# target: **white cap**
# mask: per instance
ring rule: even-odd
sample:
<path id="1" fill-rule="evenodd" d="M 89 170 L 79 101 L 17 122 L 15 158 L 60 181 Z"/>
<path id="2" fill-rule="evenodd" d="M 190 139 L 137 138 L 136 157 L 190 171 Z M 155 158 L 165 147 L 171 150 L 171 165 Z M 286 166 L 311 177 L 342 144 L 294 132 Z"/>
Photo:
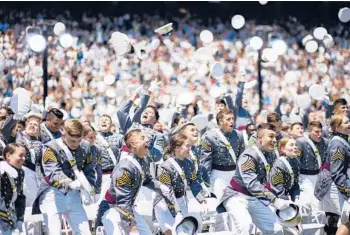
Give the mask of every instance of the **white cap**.
<path id="1" fill-rule="evenodd" d="M 80 118 L 81 114 L 81 109 L 76 107 L 73 107 L 71 110 L 71 115 L 72 117 L 78 119 L 76 118 Z"/>
<path id="2" fill-rule="evenodd" d="M 243 27 L 245 23 L 245 20 L 243 16 L 241 15 L 236 15 L 234 16 L 233 16 L 231 20 L 231 24 L 234 29 L 239 29 Z"/>
<path id="3" fill-rule="evenodd" d="M 325 94 L 325 89 L 323 85 L 318 84 L 314 84 L 310 86 L 309 90 L 309 94 L 313 99 L 318 100 L 324 100 L 325 95 L 326 93 Z"/>
<path id="4" fill-rule="evenodd" d="M 115 76 L 112 74 L 107 74 L 104 78 L 104 83 L 109 86 L 113 84 L 115 81 Z"/>
<path id="5" fill-rule="evenodd" d="M 209 92 L 210 96 L 214 98 L 215 99 L 220 97 L 223 93 L 223 89 L 220 87 L 215 86 L 211 88 Z"/>
<path id="6" fill-rule="evenodd" d="M 177 102 L 176 103 L 180 105 L 186 105 L 190 104 L 194 100 L 195 96 L 193 92 L 186 92 L 188 93 L 183 93 L 179 94 L 177 98 Z"/>
<path id="7" fill-rule="evenodd" d="M 126 89 L 124 88 L 118 87 L 116 88 L 115 89 L 116 97 L 124 97 L 126 94 Z"/>
<path id="8" fill-rule="evenodd" d="M 201 114 L 199 115 L 194 116 L 191 120 L 191 122 L 195 124 L 195 125 L 199 131 L 203 130 L 208 124 L 209 123 L 208 119 L 208 115 Z"/>
<path id="9" fill-rule="evenodd" d="M 212 42 L 214 38 L 212 32 L 209 30 L 203 30 L 200 34 L 200 38 L 202 42 L 207 44 Z"/>
<path id="10" fill-rule="evenodd" d="M 323 40 L 324 36 L 327 35 L 328 32 L 327 31 L 324 27 L 318 27 L 314 29 L 313 34 L 314 37 L 319 40 Z"/>
<path id="11" fill-rule="evenodd" d="M 339 20 L 343 23 L 348 23 L 346 22 L 350 21 L 350 8 L 346 7 L 341 9 L 340 9 L 338 14 Z"/>
<path id="12" fill-rule="evenodd" d="M 118 32 L 114 32 L 111 37 L 110 41 L 113 48 L 117 56 L 123 56 L 131 50 L 131 44 L 128 36 L 125 34 Z"/>
<path id="13" fill-rule="evenodd" d="M 304 94 L 298 95 L 296 98 L 296 102 L 299 107 L 303 109 L 306 109 L 310 107 L 311 106 L 311 102 L 312 102 L 309 94 L 305 93 Z"/>
<path id="14" fill-rule="evenodd" d="M 314 40 L 310 40 L 306 42 L 305 47 L 306 51 L 310 53 L 313 53 L 317 51 L 318 47 L 318 43 Z"/>
<path id="15" fill-rule="evenodd" d="M 225 73 L 224 75 L 224 65 L 221 63 L 218 62 L 214 63 L 211 67 L 211 75 L 215 78 L 220 78 L 224 77 Z"/>
<path id="16" fill-rule="evenodd" d="M 168 23 L 170 24 L 167 24 L 161 27 L 156 29 L 154 32 L 159 34 L 163 36 L 165 36 L 173 31 L 173 23 Z"/>

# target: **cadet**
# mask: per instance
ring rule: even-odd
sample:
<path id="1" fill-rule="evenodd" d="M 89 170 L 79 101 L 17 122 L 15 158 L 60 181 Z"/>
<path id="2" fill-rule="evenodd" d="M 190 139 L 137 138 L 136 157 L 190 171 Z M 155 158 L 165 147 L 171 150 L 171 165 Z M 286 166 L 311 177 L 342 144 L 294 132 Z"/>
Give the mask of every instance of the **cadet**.
<path id="1" fill-rule="evenodd" d="M 338 190 L 338 196 L 333 193 L 332 190 L 330 191 L 333 202 L 335 207 L 339 207 L 341 214 L 341 223 L 344 224 L 349 222 L 349 210 L 350 188 L 349 177 L 348 173 L 350 167 L 348 161 L 345 159 L 350 159 L 350 147 L 349 142 L 350 128 L 350 124 L 348 116 L 342 115 L 337 114 L 333 115 L 330 121 L 330 126 L 333 133 L 333 137 L 330 141 L 327 151 L 327 160 L 330 164 L 330 171 L 332 179 L 336 186 Z"/>
<path id="2" fill-rule="evenodd" d="M 100 208 L 108 202 L 108 209 L 106 212 L 102 212 L 102 222 L 107 235 L 134 234 L 151 235 L 152 233 L 142 216 L 135 211 L 134 204 L 141 186 L 144 186 L 163 195 L 170 208 L 175 208 L 175 199 L 173 195 L 169 195 L 169 189 L 154 179 L 150 173 L 150 159 L 146 156 L 148 156 L 149 141 L 146 134 L 140 129 L 131 129 L 125 136 L 125 140 L 126 146 L 129 152 L 122 152 L 121 159 L 115 168 L 111 176 L 112 180 L 110 187 L 105 196 L 106 201 L 102 201 Z"/>
<path id="3" fill-rule="evenodd" d="M 116 133 L 112 133 L 111 128 L 112 130 L 112 120 L 110 116 L 106 115 L 102 115 L 99 119 L 99 125 L 100 133 L 98 133 L 96 137 L 96 141 L 95 145 L 100 149 L 101 155 L 101 165 L 103 174 L 102 177 L 101 195 L 100 196 L 99 201 L 103 200 L 105 193 L 109 187 L 110 183 L 110 176 L 113 170 L 115 165 L 118 163 L 120 155 L 120 149 L 123 145 L 123 135 Z"/>
<path id="4" fill-rule="evenodd" d="M 59 109 L 53 108 L 46 114 L 46 120 L 41 125 L 41 140 L 44 144 L 54 139 L 60 138 L 61 134 L 60 130 L 63 124 L 63 114 Z"/>
<path id="5" fill-rule="evenodd" d="M 270 179 L 272 192 L 278 197 L 285 199 L 290 199 L 293 201 L 299 201 L 300 191 L 299 182 L 300 166 L 300 162 L 298 158 L 297 159 L 299 150 L 294 139 L 287 137 L 285 137 L 279 141 L 279 152 L 281 155 L 273 164 L 271 171 Z"/>
<path id="6" fill-rule="evenodd" d="M 95 193 L 89 189 L 95 186 L 95 171 L 89 143 L 86 141 L 82 141 L 83 137 L 83 124 L 78 120 L 72 119 L 65 121 L 61 138 L 53 140 L 45 144 L 45 148 L 43 150 L 42 165 L 45 179 L 41 182 L 38 194 L 33 206 L 33 214 L 37 214 L 41 212 L 44 216 L 47 231 L 48 235 L 61 234 L 61 219 L 63 213 L 72 229 L 73 234 L 91 234 L 89 227 L 87 216 L 81 202 L 83 200 L 86 205 L 92 202 L 90 195 Z M 85 192 L 86 198 L 80 198 L 80 192 Z"/>
<path id="7" fill-rule="evenodd" d="M 0 195 L 0 234 L 7 235 L 14 234 L 14 230 L 18 229 L 22 233 L 22 229 L 24 217 L 26 199 L 23 193 L 23 189 L 24 171 L 22 170 L 22 166 L 25 160 L 25 149 L 21 146 L 15 143 L 11 143 L 6 146 L 4 150 L 4 156 L 5 160 L 0 162 L 0 186 L 1 190 Z"/>
<path id="8" fill-rule="evenodd" d="M 242 134 L 238 131 L 233 129 L 234 125 L 234 117 L 232 111 L 227 109 L 224 109 L 217 114 L 217 121 L 220 129 L 214 128 L 207 131 L 203 136 L 201 140 L 201 147 L 199 161 L 199 165 L 203 167 L 201 172 L 206 185 L 210 185 L 212 191 L 219 200 L 229 182 L 233 176 L 236 168 L 236 162 L 239 155 L 244 151 L 245 147 Z"/>
<path id="9" fill-rule="evenodd" d="M 190 156 L 190 147 L 189 138 L 179 132 L 171 137 L 169 146 L 166 150 L 166 153 L 169 154 L 169 158 L 159 166 L 157 174 L 157 179 L 169 188 L 170 192 L 175 195 L 177 203 L 181 211 L 181 216 L 187 216 L 188 210 L 186 191 L 187 186 L 191 188 L 192 193 L 199 203 L 205 202 L 205 196 L 211 196 L 205 194 L 197 178 L 197 172 L 193 163 L 189 158 Z M 167 235 L 171 235 L 171 230 L 175 222 L 176 211 L 173 209 L 169 210 L 165 201 L 159 193 L 155 199 L 154 203 L 155 207 L 155 216 L 163 232 Z"/>
<path id="10" fill-rule="evenodd" d="M 316 184 L 317 178 L 318 173 L 326 158 L 326 153 L 328 144 L 328 140 L 322 137 L 322 124 L 318 121 L 313 121 L 308 124 L 308 133 L 304 133 L 303 137 L 297 139 L 297 145 L 300 151 L 299 153 L 300 167 L 300 181 L 299 183 L 301 192 L 300 197 L 300 203 L 307 207 L 311 207 L 310 216 L 319 218 L 320 223 L 324 222 L 325 215 L 322 209 L 322 206 L 318 200 L 314 195 L 314 189 Z"/>
<path id="11" fill-rule="evenodd" d="M 270 169 L 276 158 L 274 152 L 276 141 L 276 136 L 275 127 L 270 124 L 262 124 L 258 126 L 257 140 L 257 144 L 246 149 L 238 158 L 237 167 L 235 174 L 221 199 L 218 211 L 225 210 L 233 216 L 235 226 L 235 230 L 233 234 L 237 234 L 244 235 L 252 233 L 253 223 L 258 227 L 262 234 L 278 234 L 283 235 L 282 228 L 277 221 L 276 216 L 268 206 L 270 205 L 277 209 L 282 210 L 289 206 L 290 201 L 277 198 L 270 190 L 269 179 Z"/>

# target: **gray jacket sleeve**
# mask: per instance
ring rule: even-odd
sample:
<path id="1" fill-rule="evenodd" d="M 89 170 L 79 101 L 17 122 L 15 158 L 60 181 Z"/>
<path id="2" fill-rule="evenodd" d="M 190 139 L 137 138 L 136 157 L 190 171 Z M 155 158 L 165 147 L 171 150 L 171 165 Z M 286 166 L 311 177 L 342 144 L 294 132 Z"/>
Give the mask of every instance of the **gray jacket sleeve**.
<path id="1" fill-rule="evenodd" d="M 3 128 L 2 129 L 2 133 L 6 144 L 7 143 L 14 143 L 16 140 L 16 127 L 18 120 L 15 120 L 13 115 L 12 115 L 8 117 L 8 118 L 4 124 Z"/>
<path id="2" fill-rule="evenodd" d="M 268 205 L 273 202 L 276 197 L 274 194 L 267 189 L 265 187 L 258 179 L 258 162 L 251 156 L 247 154 L 243 153 L 239 158 L 237 163 L 238 169 L 240 171 L 244 185 L 249 192 L 255 197 L 259 199 L 264 205 Z"/>
<path id="3" fill-rule="evenodd" d="M 215 146 L 207 134 L 204 134 L 200 141 L 200 146 L 199 163 L 202 174 L 202 177 L 206 185 L 210 185 L 210 175 L 212 168 L 212 162 L 213 154 Z"/>
<path id="4" fill-rule="evenodd" d="M 145 96 L 144 94 L 141 98 L 140 104 L 140 108 L 139 106 L 135 111 L 132 122 L 135 123 L 135 122 L 137 123 L 141 123 L 141 116 L 143 112 L 146 108 L 150 98 L 150 96 L 145 94 Z"/>
<path id="5" fill-rule="evenodd" d="M 348 163 L 347 164 L 347 159 L 345 158 L 346 154 L 346 150 L 344 146 L 339 142 L 338 141 L 334 141 L 329 147 L 328 152 L 328 156 L 330 160 L 330 171 L 333 182 L 335 183 L 339 191 L 343 194 L 348 198 L 350 197 L 350 185 L 345 181 L 347 181 L 347 177 L 346 175 Z"/>
<path id="6" fill-rule="evenodd" d="M 131 100 L 124 100 L 120 106 L 120 107 L 117 112 L 117 115 L 120 127 L 120 130 L 125 134 L 132 124 L 129 113 L 133 103 L 132 102 Z"/>

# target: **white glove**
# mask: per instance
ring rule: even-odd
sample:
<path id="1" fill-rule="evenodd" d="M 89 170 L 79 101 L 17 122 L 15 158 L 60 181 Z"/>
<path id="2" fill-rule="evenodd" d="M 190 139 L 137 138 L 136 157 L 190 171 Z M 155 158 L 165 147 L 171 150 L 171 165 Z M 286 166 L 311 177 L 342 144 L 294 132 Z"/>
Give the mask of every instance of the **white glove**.
<path id="1" fill-rule="evenodd" d="M 16 178 L 18 177 L 18 173 L 13 167 L 8 164 L 6 160 L 2 160 L 4 161 L 0 161 L 0 173 L 1 175 L 5 173 L 6 173 L 12 178 Z"/>
<path id="2" fill-rule="evenodd" d="M 151 84 L 148 90 L 153 93 L 159 90 L 160 90 L 160 86 L 159 88 L 160 82 L 154 81 L 152 82 L 151 83 Z"/>
<path id="3" fill-rule="evenodd" d="M 205 198 L 206 197 L 210 197 L 211 193 L 207 186 L 203 183 L 201 183 L 202 188 L 202 192 Z"/>
<path id="4" fill-rule="evenodd" d="M 81 197 L 84 205 L 88 206 L 94 203 L 93 197 L 84 189 L 81 189 Z M 76 181 L 72 182 L 73 183 Z"/>
<path id="5" fill-rule="evenodd" d="M 96 194 L 92 197 L 94 197 L 94 203 L 97 203 L 98 202 L 100 198 L 100 194 Z"/>
<path id="6" fill-rule="evenodd" d="M 144 92 L 144 88 L 143 85 L 140 85 L 134 92 L 135 94 L 138 93 L 140 97 Z"/>
<path id="7" fill-rule="evenodd" d="M 278 210 L 283 210 L 289 207 L 291 203 L 291 201 L 278 198 L 277 198 L 274 203 L 274 207 Z"/>
<path id="8" fill-rule="evenodd" d="M 16 223 L 16 227 L 19 231 L 20 232 L 22 233 L 23 231 L 23 222 L 21 221 L 17 221 Z"/>
<path id="9" fill-rule="evenodd" d="M 80 190 L 82 186 L 79 180 L 75 180 L 70 183 L 69 184 L 69 188 L 71 188 L 73 190 Z"/>
<path id="10" fill-rule="evenodd" d="M 209 210 L 206 200 L 202 203 L 204 204 L 201 204 L 201 211 L 200 211 L 202 215 L 206 215 L 209 211 Z"/>

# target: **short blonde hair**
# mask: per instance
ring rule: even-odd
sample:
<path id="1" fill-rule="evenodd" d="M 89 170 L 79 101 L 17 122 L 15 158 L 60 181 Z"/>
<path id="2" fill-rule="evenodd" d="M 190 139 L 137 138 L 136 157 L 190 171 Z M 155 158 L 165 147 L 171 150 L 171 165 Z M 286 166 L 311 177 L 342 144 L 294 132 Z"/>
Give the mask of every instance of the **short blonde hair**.
<path id="1" fill-rule="evenodd" d="M 71 136 L 76 137 L 81 137 L 83 136 L 84 128 L 82 122 L 77 119 L 69 119 L 64 122 L 64 124 L 63 128 L 66 133 Z"/>
<path id="2" fill-rule="evenodd" d="M 338 114 L 336 114 L 332 116 L 330 121 L 330 125 L 332 132 L 335 132 L 336 131 L 336 127 L 337 129 L 342 123 L 344 115 Z"/>
<path id="3" fill-rule="evenodd" d="M 31 120 L 37 120 L 40 125 L 42 121 L 42 118 L 40 116 L 33 114 L 29 116 L 25 119 L 25 125 L 27 125 L 27 123 Z"/>

